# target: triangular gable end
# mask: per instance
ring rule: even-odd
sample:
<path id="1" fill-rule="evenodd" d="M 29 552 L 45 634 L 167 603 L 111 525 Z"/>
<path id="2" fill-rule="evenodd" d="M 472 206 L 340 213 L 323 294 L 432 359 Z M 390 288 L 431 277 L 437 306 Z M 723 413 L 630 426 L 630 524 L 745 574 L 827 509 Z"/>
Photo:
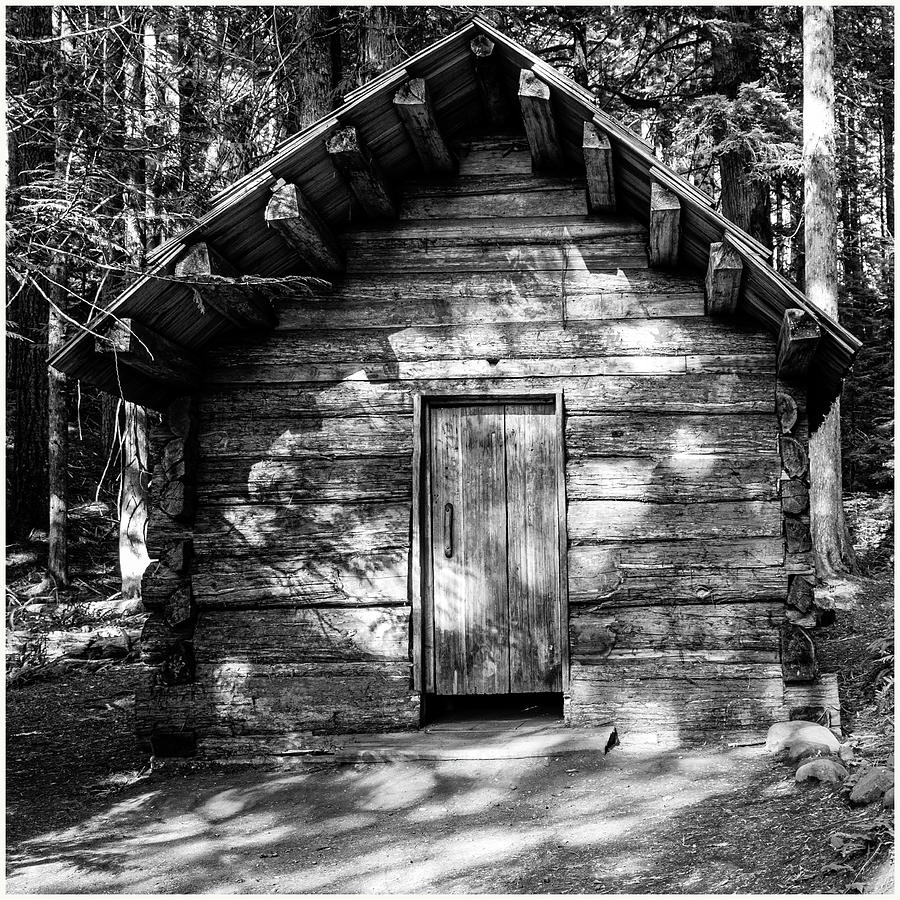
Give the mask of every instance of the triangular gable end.
<path id="1" fill-rule="evenodd" d="M 236 328 L 264 328 L 275 323 L 263 284 L 253 280 L 306 273 L 327 278 L 339 270 L 340 257 L 331 235 L 361 214 L 390 214 L 390 183 L 424 170 L 438 173 L 447 169 L 446 144 L 466 132 L 476 108 L 500 121 L 505 101 L 514 115 L 517 98 L 531 146 L 533 162 L 587 169 L 593 208 L 613 205 L 651 227 L 651 259 L 655 233 L 670 241 L 671 209 L 677 208 L 681 262 L 707 273 L 708 311 L 740 309 L 789 342 L 799 313 L 822 334 L 805 359 L 818 406 L 825 409 L 839 394 L 844 377 L 861 345 L 854 336 L 808 302 L 802 292 L 773 269 L 770 251 L 715 210 L 711 198 L 659 161 L 642 139 L 598 108 L 593 95 L 476 15 L 453 33 L 347 95 L 342 106 L 283 143 L 268 162 L 221 192 L 200 222 L 166 242 L 149 256 L 147 271 L 49 361 L 56 369 L 149 406 L 159 407 L 196 377 L 192 356 Z M 273 191 L 279 208 L 273 213 Z"/>

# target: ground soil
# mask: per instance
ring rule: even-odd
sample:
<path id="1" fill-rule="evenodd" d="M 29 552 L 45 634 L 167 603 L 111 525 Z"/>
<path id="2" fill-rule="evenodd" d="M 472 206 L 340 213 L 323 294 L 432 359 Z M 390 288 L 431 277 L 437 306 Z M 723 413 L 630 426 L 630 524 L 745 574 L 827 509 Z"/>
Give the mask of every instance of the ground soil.
<path id="1" fill-rule="evenodd" d="M 874 829 L 878 808 L 851 809 L 840 791 L 795 784 L 792 766 L 758 748 L 709 747 L 657 752 L 621 746 L 612 751 L 525 760 L 346 765 L 297 764 L 292 768 L 164 768 L 149 773 L 148 758 L 133 738 L 131 697 L 139 666 L 116 662 L 90 672 L 70 672 L 23 684 L 7 691 L 7 893 L 123 892 L 248 893 L 369 892 L 660 893 L 843 893 L 882 864 L 890 837 L 884 828 Z M 876 499 L 851 508 L 856 531 L 870 535 L 860 546 L 863 575 L 841 603 L 836 624 L 817 635 L 825 671 L 840 671 L 846 726 L 862 760 L 883 761 L 893 743 L 892 708 L 879 707 L 870 644 L 892 630 L 892 549 L 889 529 L 872 527 L 890 520 L 890 505 Z M 834 831 L 873 834 L 869 847 L 843 859 L 828 844 Z"/>

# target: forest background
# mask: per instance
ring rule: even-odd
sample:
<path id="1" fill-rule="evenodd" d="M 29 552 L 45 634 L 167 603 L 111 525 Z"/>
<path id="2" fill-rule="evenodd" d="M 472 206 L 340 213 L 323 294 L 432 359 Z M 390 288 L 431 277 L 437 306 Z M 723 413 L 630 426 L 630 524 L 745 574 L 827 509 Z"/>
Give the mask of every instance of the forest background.
<path id="1" fill-rule="evenodd" d="M 47 530 L 53 494 L 55 515 L 82 502 L 100 501 L 117 510 L 124 412 L 115 399 L 49 371 L 46 362 L 50 353 L 140 272 L 146 253 L 176 231 L 194 223 L 220 190 L 264 161 L 280 143 L 339 104 L 344 94 L 447 33 L 476 11 L 593 92 L 600 106 L 640 134 L 666 162 L 712 195 L 721 210 L 773 249 L 776 268 L 802 287 L 804 276 L 802 141 L 802 6 L 754 7 L 200 6 L 8 6 L 6 20 L 8 175 L 6 197 L 7 235 L 7 540 Z M 835 12 L 840 302 L 840 320 L 865 343 L 845 386 L 841 407 L 844 490 L 877 493 L 893 482 L 893 293 L 894 170 L 893 7 L 837 6 Z"/>

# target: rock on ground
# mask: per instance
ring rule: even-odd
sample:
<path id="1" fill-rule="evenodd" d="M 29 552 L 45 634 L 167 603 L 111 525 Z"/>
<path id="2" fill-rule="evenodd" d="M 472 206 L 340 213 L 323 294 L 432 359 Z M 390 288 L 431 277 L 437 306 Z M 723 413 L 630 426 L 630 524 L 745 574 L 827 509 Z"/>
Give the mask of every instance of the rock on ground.
<path id="1" fill-rule="evenodd" d="M 840 763 L 833 759 L 823 757 L 810 760 L 802 764 L 798 769 L 795 776 L 796 781 L 801 783 L 810 780 L 814 780 L 824 783 L 841 783 L 848 776 L 848 772 Z"/>
<path id="2" fill-rule="evenodd" d="M 851 803 L 859 805 L 870 804 L 882 798 L 893 785 L 893 773 L 884 767 L 876 766 L 864 772 L 852 790 L 849 798 Z"/>
<path id="3" fill-rule="evenodd" d="M 840 746 L 839 741 L 831 731 L 823 726 L 806 721 L 797 720 L 775 723 L 769 728 L 765 747 L 768 752 L 776 753 L 800 743 L 821 744 L 831 752 L 838 753 Z"/>
<path id="4" fill-rule="evenodd" d="M 883 805 L 885 809 L 894 809 L 894 788 L 890 787 L 886 792 L 883 798 Z"/>
<path id="5" fill-rule="evenodd" d="M 823 743 L 807 741 L 804 740 L 791 744 L 788 749 L 788 755 L 791 762 L 798 762 L 802 760 L 816 757 L 829 756 L 834 752 Z"/>

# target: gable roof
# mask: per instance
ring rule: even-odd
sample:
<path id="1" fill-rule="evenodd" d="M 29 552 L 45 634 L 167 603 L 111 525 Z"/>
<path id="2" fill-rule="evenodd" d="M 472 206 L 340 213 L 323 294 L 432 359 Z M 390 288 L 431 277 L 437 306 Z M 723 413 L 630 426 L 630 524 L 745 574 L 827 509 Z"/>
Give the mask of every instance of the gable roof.
<path id="1" fill-rule="evenodd" d="M 295 253 L 286 253 L 283 241 L 264 221 L 265 208 L 279 179 L 295 184 L 322 219 L 338 231 L 357 213 L 350 190 L 338 176 L 324 144 L 339 128 L 352 124 L 391 181 L 418 173 L 420 161 L 392 102 L 395 92 L 411 77 L 425 78 L 441 133 L 450 140 L 464 133 L 481 101 L 469 42 L 480 33 L 493 40 L 509 95 L 515 96 L 520 70 L 531 69 L 550 89 L 557 129 L 569 165 L 581 167 L 583 122 L 594 122 L 610 139 L 615 163 L 616 193 L 620 211 L 647 223 L 654 180 L 676 194 L 681 202 L 681 261 L 705 272 L 711 243 L 727 239 L 743 258 L 744 278 L 739 308 L 777 334 L 787 308 L 798 308 L 809 313 L 821 327 L 821 337 L 811 370 L 820 403 L 828 404 L 839 395 L 843 378 L 862 344 L 853 335 L 807 301 L 803 293 L 771 267 L 771 251 L 715 210 L 712 199 L 662 163 L 638 136 L 598 108 L 593 95 L 476 15 L 469 18 L 454 32 L 344 97 L 343 105 L 284 142 L 267 162 L 214 196 L 211 209 L 194 225 L 171 238 L 148 255 L 146 272 L 52 357 L 49 363 L 59 370 L 153 407 L 164 403 L 172 389 L 117 364 L 115 354 L 97 352 L 94 336 L 119 318 L 132 318 L 191 352 L 203 350 L 234 326 L 197 302 L 194 288 L 175 276 L 175 265 L 191 245 L 201 241 L 224 256 L 241 272 L 270 278 L 304 273 Z"/>

